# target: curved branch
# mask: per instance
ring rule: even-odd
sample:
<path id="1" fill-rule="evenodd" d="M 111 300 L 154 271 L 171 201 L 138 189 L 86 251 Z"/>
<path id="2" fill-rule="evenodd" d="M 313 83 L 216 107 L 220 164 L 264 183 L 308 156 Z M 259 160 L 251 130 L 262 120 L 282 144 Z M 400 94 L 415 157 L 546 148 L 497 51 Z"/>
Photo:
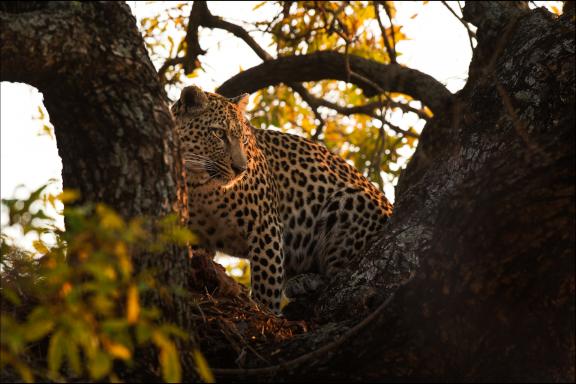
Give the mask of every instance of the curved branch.
<path id="1" fill-rule="evenodd" d="M 328 79 L 347 81 L 349 76 L 346 69 L 347 62 L 346 55 L 332 51 L 324 51 L 306 55 L 283 57 L 265 62 L 240 73 L 223 83 L 215 92 L 230 97 L 246 92 L 251 93 L 268 86 L 283 83 L 313 81 Z M 439 82 L 430 76 L 419 71 L 394 64 L 387 65 L 352 55 L 348 55 L 348 61 L 351 71 L 358 73 L 360 77 L 352 77 L 350 81 L 363 89 L 367 96 L 378 94 L 380 90 L 405 93 L 423 102 L 435 112 L 443 109 L 451 100 L 453 95 Z M 361 77 L 371 79 L 365 82 Z M 376 89 L 372 83 L 377 85 L 381 89 Z"/>
<path id="2" fill-rule="evenodd" d="M 193 12 L 201 16 L 200 24 L 198 25 L 209 28 L 216 28 L 228 31 L 245 42 L 263 61 L 270 60 L 274 58 L 260 46 L 249 34 L 245 29 L 238 25 L 228 22 L 217 16 L 212 15 L 207 6 L 207 1 L 195 1 L 193 7 Z"/>
<path id="3" fill-rule="evenodd" d="M 184 58 L 186 57 L 174 57 L 166 60 L 163 65 L 159 68 L 158 73 L 159 78 L 164 82 L 166 79 L 165 74 L 166 76 L 166 72 L 171 66 L 175 66 L 181 64 L 185 64 L 186 59 Z"/>

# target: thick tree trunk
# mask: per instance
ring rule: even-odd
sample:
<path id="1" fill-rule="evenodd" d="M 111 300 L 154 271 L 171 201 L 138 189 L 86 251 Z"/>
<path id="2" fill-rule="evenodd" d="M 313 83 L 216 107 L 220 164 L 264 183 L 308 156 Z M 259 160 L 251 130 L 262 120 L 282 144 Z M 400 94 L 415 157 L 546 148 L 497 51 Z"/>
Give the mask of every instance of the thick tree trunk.
<path id="1" fill-rule="evenodd" d="M 425 128 L 417 152 L 399 182 L 394 216 L 388 231 L 367 255 L 359 255 L 354 271 L 336 276 L 311 305 L 312 314 L 325 325 L 282 343 L 267 342 L 250 348 L 260 350 L 260 355 L 249 353 L 242 366 L 263 366 L 261 358 L 286 363 L 262 370 L 215 370 L 220 376 L 245 375 L 254 379 L 281 378 L 287 380 L 322 379 L 441 379 L 574 380 L 574 183 L 575 169 L 574 100 L 574 25 L 569 17 L 555 18 L 546 12 L 518 9 L 504 2 L 468 2 L 465 17 L 478 26 L 478 45 L 472 62 L 469 82 L 445 110 L 440 102 L 433 121 Z M 4 3 L 0 5 L 2 81 L 24 81 L 41 89 L 54 126 L 64 167 L 64 187 L 79 189 L 85 200 L 106 202 L 127 217 L 143 214 L 157 216 L 177 210 L 185 213 L 185 194 L 177 143 L 163 93 L 127 6 L 115 3 Z M 171 249 L 161 258 L 140 258 L 139 263 L 160 269 L 162 283 L 193 288 L 187 250 Z M 179 297 L 163 305 L 169 319 L 191 329 L 194 323 L 190 304 Z M 203 343 L 212 367 L 230 366 L 237 352 L 218 343 Z M 250 321 L 231 317 L 229 321 L 250 329 Z"/>
<path id="2" fill-rule="evenodd" d="M 366 257 L 360 259 L 358 269 L 352 276 L 343 276 L 324 292 L 316 307 L 323 317 L 344 316 L 346 310 L 359 307 L 358 293 L 380 287 L 378 295 L 386 297 L 392 276 L 414 270 L 409 266 L 420 260 L 413 279 L 399 289 L 383 312 L 381 325 L 370 329 L 374 344 L 354 343 L 331 366 L 334 376 L 345 374 L 344 363 L 351 364 L 350 378 L 375 379 L 382 378 L 556 381 L 574 381 L 575 347 L 574 343 L 575 143 L 574 25 L 569 16 L 558 18 L 543 10 L 527 11 L 503 2 L 468 2 L 465 11 L 466 18 L 478 26 L 478 46 L 471 64 L 470 81 L 457 96 L 450 111 L 438 115 L 424 130 L 416 153 L 400 179 L 394 216 L 388 232 Z M 359 365 L 350 362 L 368 348 Z"/>

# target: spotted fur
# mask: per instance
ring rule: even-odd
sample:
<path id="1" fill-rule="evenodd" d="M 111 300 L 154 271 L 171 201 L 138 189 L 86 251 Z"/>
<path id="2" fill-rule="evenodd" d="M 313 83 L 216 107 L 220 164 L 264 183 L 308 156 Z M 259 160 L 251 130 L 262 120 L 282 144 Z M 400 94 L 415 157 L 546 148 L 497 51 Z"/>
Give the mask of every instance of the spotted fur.
<path id="1" fill-rule="evenodd" d="M 323 146 L 300 137 L 275 131 L 257 129 L 250 126 L 243 117 L 248 94 L 231 100 L 216 94 L 204 92 L 196 87 L 186 87 L 172 109 L 181 141 L 188 177 L 190 216 L 189 226 L 199 235 L 203 247 L 250 259 L 253 297 L 278 312 L 285 278 L 308 272 L 316 272 L 326 276 L 345 266 L 346 262 L 376 239 L 392 211 L 392 206 L 375 186 L 341 158 L 331 153 Z"/>

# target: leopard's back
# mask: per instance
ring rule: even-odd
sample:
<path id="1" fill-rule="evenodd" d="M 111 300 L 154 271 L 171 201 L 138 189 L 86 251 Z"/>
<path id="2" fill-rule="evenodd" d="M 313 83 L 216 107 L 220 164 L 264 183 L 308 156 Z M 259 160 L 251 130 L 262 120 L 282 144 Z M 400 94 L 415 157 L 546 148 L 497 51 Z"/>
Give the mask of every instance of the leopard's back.
<path id="1" fill-rule="evenodd" d="M 392 212 L 392 206 L 381 192 L 368 180 L 339 156 L 333 154 L 323 146 L 301 137 L 272 130 L 253 129 L 259 147 L 268 163 L 268 171 L 275 180 L 278 200 L 277 204 L 279 213 L 283 226 L 283 240 L 287 277 L 306 272 L 317 272 L 323 274 L 329 274 L 333 268 L 341 268 L 348 260 L 367 246 L 383 228 Z"/>

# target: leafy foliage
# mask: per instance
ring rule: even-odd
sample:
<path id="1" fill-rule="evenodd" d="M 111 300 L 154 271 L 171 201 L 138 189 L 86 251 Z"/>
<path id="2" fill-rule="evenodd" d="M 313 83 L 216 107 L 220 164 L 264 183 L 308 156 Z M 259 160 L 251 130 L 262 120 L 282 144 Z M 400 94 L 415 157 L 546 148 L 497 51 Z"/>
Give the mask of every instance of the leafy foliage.
<path id="1" fill-rule="evenodd" d="M 13 246 L 11 239 L 2 233 L 1 264 L 1 352 L 0 367 L 4 373 L 7 366 L 15 370 L 25 382 L 31 382 L 35 379 L 61 381 L 71 379 L 120 380 L 119 370 L 133 369 L 136 363 L 133 357 L 140 351 L 153 349 L 157 351 L 162 378 L 169 383 L 181 381 L 181 370 L 176 345 L 176 339 L 188 340 L 189 336 L 174 325 L 163 323 L 160 311 L 142 301 L 142 297 L 157 288 L 153 271 L 136 270 L 132 260 L 133 255 L 145 253 L 157 253 L 169 245 L 185 245 L 195 240 L 187 229 L 178 226 L 176 217 L 168 217 L 155 221 L 138 218 L 126 221 L 104 204 L 65 207 L 64 212 L 67 228 L 66 233 L 58 229 L 42 207 L 46 204 L 55 206 L 78 198 L 76 193 L 68 190 L 58 196 L 43 194 L 44 187 L 32 192 L 26 200 L 11 199 L 2 201 L 8 212 L 8 226 L 20 226 L 25 234 L 36 233 L 39 239 L 33 242 L 35 253 Z M 45 243 L 39 235 L 51 232 L 55 235 L 54 245 Z M 203 372 L 209 372 L 208 367 L 202 366 Z"/>

